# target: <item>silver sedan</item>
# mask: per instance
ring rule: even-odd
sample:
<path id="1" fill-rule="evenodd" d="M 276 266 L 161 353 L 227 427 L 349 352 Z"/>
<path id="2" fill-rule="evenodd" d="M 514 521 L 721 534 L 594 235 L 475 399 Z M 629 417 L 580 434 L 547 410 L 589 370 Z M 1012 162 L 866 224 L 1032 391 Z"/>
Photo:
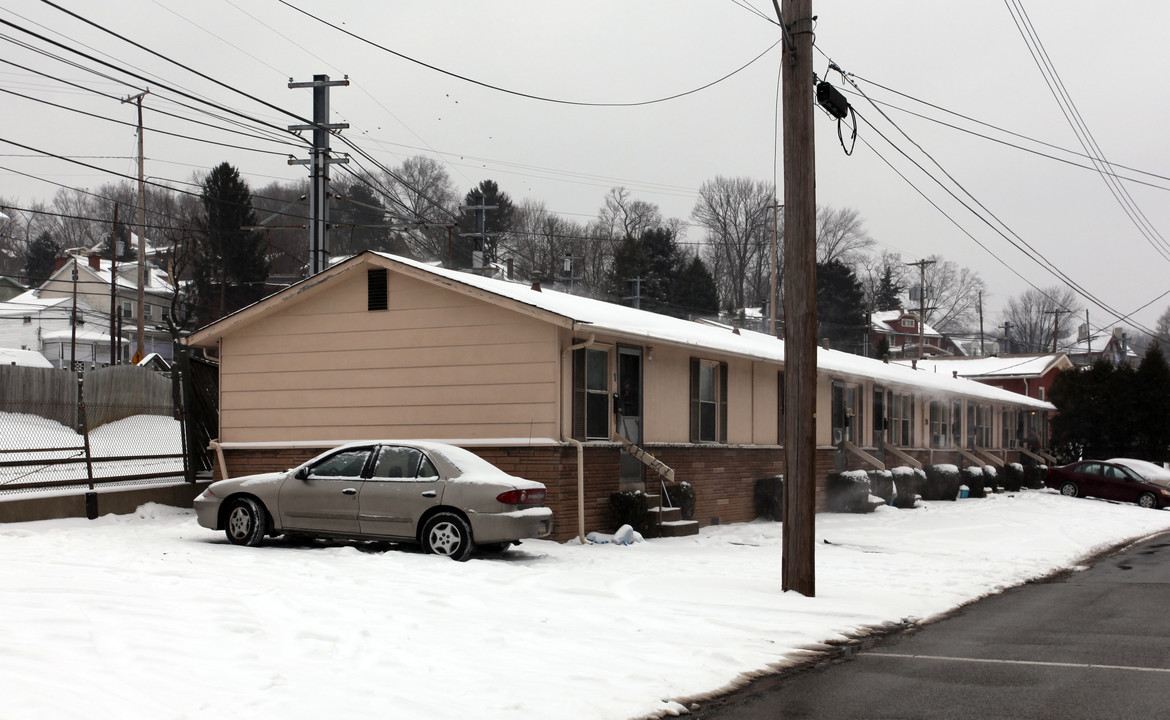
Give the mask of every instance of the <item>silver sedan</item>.
<path id="1" fill-rule="evenodd" d="M 268 535 L 288 535 L 410 542 L 419 544 L 425 551 L 465 561 L 476 546 L 499 550 L 522 539 L 548 536 L 552 529 L 552 511 L 544 506 L 546 487 L 541 483 L 511 476 L 467 450 L 445 444 L 413 441 L 379 441 L 348 444 L 322 454 L 291 470 L 217 481 L 193 501 L 200 526 L 223 531 L 232 544 L 256 546 Z"/>

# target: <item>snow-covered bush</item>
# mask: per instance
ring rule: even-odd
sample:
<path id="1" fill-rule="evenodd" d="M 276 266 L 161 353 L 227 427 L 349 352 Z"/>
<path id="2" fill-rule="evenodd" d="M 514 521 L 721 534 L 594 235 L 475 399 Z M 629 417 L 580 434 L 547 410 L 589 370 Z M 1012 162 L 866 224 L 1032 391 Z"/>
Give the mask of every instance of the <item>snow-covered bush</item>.
<path id="1" fill-rule="evenodd" d="M 846 512 L 863 513 L 871 510 L 868 500 L 871 494 L 870 478 L 867 472 L 862 470 L 855 470 L 830 473 L 826 486 L 826 502 L 829 512 Z"/>
<path id="2" fill-rule="evenodd" d="M 953 464 L 926 465 L 925 470 L 926 481 L 922 489 L 921 496 L 926 500 L 953 500 L 957 499 L 960 483 L 959 469 Z"/>
<path id="3" fill-rule="evenodd" d="M 926 476 L 923 470 L 904 466 L 900 466 L 891 469 L 896 493 L 894 500 L 894 507 L 907 509 L 915 507 L 917 500 L 921 499 L 921 491 L 925 484 Z"/>
<path id="4" fill-rule="evenodd" d="M 892 471 L 887 470 L 875 470 L 870 472 L 871 491 L 874 495 L 883 499 L 886 504 L 893 504 L 897 491 L 894 484 Z"/>
<path id="5" fill-rule="evenodd" d="M 969 497 L 976 498 L 980 498 L 985 497 L 985 480 L 983 468 L 975 466 L 970 466 L 963 468 L 960 472 L 961 482 L 969 488 Z"/>
<path id="6" fill-rule="evenodd" d="M 1017 463 L 1009 463 L 1004 468 L 1002 475 L 1002 484 L 1006 491 L 1011 492 L 1017 492 L 1022 488 L 1024 480 L 1024 470 L 1021 464 Z"/>

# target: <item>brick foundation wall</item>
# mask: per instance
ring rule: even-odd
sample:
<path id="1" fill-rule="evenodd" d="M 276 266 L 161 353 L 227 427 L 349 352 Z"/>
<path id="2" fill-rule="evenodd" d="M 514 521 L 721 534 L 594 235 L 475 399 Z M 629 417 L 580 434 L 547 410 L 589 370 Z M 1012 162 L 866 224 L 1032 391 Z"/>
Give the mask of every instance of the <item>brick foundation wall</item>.
<path id="1" fill-rule="evenodd" d="M 646 449 L 675 471 L 676 481 L 690 482 L 696 493 L 695 519 L 702 526 L 753 521 L 756 517 L 754 490 L 757 479 L 785 474 L 785 452 L 777 447 L 699 445 L 648 445 Z M 474 447 L 469 449 L 508 473 L 545 483 L 548 491 L 546 503 L 554 512 L 554 541 L 566 541 L 578 535 L 577 450 L 572 446 L 538 447 Z M 609 506 L 609 495 L 619 489 L 620 451 L 616 445 L 585 446 L 585 532 L 611 532 L 615 529 Z M 324 448 L 285 449 L 235 449 L 223 451 L 232 477 L 291 469 L 322 452 Z M 826 511 L 826 478 L 838 469 L 836 449 L 818 448 L 816 454 L 816 513 Z M 956 452 L 934 451 L 934 463 L 966 464 Z M 845 470 L 872 470 L 861 458 L 845 452 Z M 658 494 L 661 488 L 654 474 L 647 472 L 647 493 Z M 931 453 L 910 451 L 911 455 L 929 465 Z M 1018 452 L 1009 452 L 1009 462 L 1018 461 Z M 891 457 L 891 466 L 902 464 Z M 220 467 L 214 470 L 219 480 Z"/>

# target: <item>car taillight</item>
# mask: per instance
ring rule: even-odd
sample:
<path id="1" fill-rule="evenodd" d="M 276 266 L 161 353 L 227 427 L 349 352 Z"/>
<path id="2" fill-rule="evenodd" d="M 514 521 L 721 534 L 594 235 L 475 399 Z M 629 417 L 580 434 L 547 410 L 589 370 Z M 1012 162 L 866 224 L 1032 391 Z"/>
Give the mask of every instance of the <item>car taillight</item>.
<path id="1" fill-rule="evenodd" d="M 499 494 L 496 498 L 498 502 L 505 504 L 518 505 L 524 505 L 528 504 L 537 505 L 544 503 L 546 493 L 546 489 L 531 489 L 523 490 L 515 489 Z"/>

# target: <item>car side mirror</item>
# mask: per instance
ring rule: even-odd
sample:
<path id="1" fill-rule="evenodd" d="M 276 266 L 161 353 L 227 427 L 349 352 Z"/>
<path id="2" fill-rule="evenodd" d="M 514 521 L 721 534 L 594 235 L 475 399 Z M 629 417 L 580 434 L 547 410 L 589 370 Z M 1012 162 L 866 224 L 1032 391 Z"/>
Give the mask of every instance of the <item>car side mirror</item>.
<path id="1" fill-rule="evenodd" d="M 302 467 L 296 471 L 294 477 L 299 480 L 304 480 L 308 478 L 309 474 L 308 468 Z"/>

